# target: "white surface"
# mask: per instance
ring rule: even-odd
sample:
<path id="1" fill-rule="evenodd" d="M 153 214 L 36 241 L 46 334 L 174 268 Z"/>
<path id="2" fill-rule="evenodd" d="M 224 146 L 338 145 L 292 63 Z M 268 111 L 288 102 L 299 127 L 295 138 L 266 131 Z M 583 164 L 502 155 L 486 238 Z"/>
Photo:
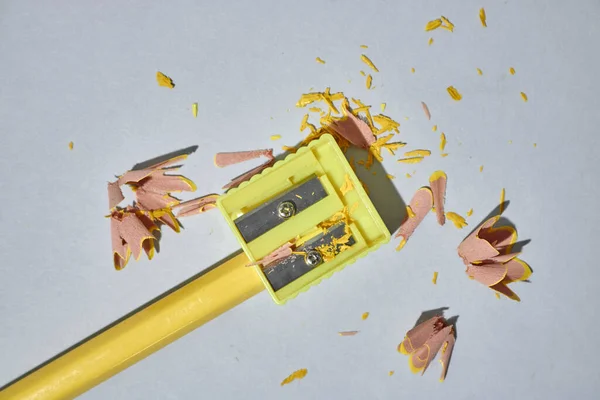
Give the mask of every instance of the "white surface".
<path id="1" fill-rule="evenodd" d="M 105 183 L 137 162 L 190 145 L 201 146 L 182 170 L 199 185 L 198 193 L 213 192 L 247 166 L 217 169 L 211 164 L 214 152 L 296 144 L 302 111 L 293 106 L 308 88 L 341 90 L 374 106 L 387 102 L 386 114 L 402 122 L 400 139 L 410 143 L 406 149 L 430 148 L 435 154 L 418 166 L 401 165 L 388 155 L 383 164 L 406 201 L 436 168 L 449 173 L 447 208 L 463 214 L 473 206 L 470 229 L 497 205 L 502 186 L 511 204 L 504 215 L 517 225 L 521 239 L 531 239 L 522 256 L 535 269 L 531 282 L 512 285 L 523 301 L 497 300 L 491 291 L 467 278 L 455 250 L 467 231 L 437 224 L 431 215 L 401 253 L 394 252 L 395 241 L 280 308 L 264 292 L 82 396 L 86 399 L 390 399 L 394 398 L 501 399 L 591 398 L 600 388 L 594 338 L 599 329 L 596 289 L 600 275 L 595 256 L 598 236 L 597 187 L 600 109 L 598 71 L 599 3 L 595 1 L 479 1 L 441 1 L 165 2 L 47 2 L 7 1 L 0 3 L 0 149 L 0 219 L 2 223 L 0 315 L 0 385 L 8 381 L 237 249 L 237 243 L 217 211 L 190 219 L 180 236 L 165 230 L 160 253 L 153 261 L 132 262 L 119 274 L 112 269 Z M 446 382 L 440 385 L 437 361 L 423 377 L 410 374 L 406 360 L 395 348 L 423 310 L 449 305 L 447 316 L 458 315 L 458 339 Z M 365 90 L 359 44 L 369 44 L 367 52 L 382 72 L 374 75 L 375 90 Z M 423 32 L 425 23 L 442 14 L 455 22 L 456 32 Z M 281 388 L 279 382 L 297 368 L 309 368 L 306 379 Z M 447 159 L 438 156 L 438 134 L 430 131 L 434 123 L 448 135 Z M 173 77 L 176 89 L 159 88 L 154 80 L 157 69 Z M 465 98 L 454 103 L 444 89 L 453 84 Z M 477 10 L 485 5 L 489 28 L 481 28 Z M 434 117 L 430 123 L 424 118 L 419 101 L 426 101 Z M 338 330 L 361 329 L 356 337 L 338 337 Z M 197 120 L 189 108 L 196 100 L 200 105 Z M 432 271 L 439 271 L 438 286 L 431 285 Z M 282 134 L 284 139 L 273 144 L 270 134 Z M 528 93 L 529 103 L 521 101 L 519 91 Z M 313 61 L 318 55 L 328 62 L 324 66 Z M 359 320 L 363 311 L 372 313 L 367 321 Z M 411 180 L 403 175 L 418 170 Z"/>

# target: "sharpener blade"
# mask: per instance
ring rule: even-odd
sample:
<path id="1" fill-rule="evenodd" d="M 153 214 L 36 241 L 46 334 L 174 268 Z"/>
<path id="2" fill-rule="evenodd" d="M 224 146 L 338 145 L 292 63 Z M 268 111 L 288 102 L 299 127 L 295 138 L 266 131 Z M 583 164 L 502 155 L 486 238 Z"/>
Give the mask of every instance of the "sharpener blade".
<path id="1" fill-rule="evenodd" d="M 265 276 L 274 290 L 277 291 L 312 270 L 319 265 L 311 265 L 303 254 L 293 254 L 276 264 L 271 265 L 264 269 Z M 338 239 L 342 237 L 346 234 L 346 224 L 343 222 L 333 226 L 326 232 L 316 237 L 311 239 L 296 249 L 296 252 L 303 252 L 307 254 L 316 249 L 320 246 L 332 243 L 334 239 Z M 350 247 L 355 244 L 354 238 L 350 237 L 349 241 L 343 244 Z M 342 246 L 341 244 L 338 246 L 338 250 Z"/>
<path id="2" fill-rule="evenodd" d="M 318 177 L 314 176 L 312 178 L 275 198 L 234 220 L 236 226 L 244 240 L 248 243 L 284 222 L 296 217 L 299 213 L 308 208 L 327 196 L 327 193 Z M 285 212 L 291 210 L 294 212 L 289 216 L 282 216 Z M 281 209 L 287 205 L 288 207 L 283 210 Z"/>

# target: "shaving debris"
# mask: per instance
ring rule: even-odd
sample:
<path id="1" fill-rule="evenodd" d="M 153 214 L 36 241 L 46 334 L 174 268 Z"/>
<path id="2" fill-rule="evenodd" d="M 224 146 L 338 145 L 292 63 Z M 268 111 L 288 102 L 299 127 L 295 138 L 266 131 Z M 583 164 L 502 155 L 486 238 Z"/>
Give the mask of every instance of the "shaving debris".
<path id="1" fill-rule="evenodd" d="M 486 13 L 484 9 L 485 8 L 481 8 L 479 12 L 479 16 L 481 23 L 483 27 L 487 27 L 486 14 Z"/>
<path id="2" fill-rule="evenodd" d="M 442 25 L 442 20 L 440 19 L 436 19 L 428 22 L 427 23 L 425 27 L 425 31 L 430 31 L 434 30 L 438 28 Z"/>
<path id="3" fill-rule="evenodd" d="M 198 103 L 193 103 L 192 106 L 192 113 L 195 118 L 197 118 L 198 112 Z"/>
<path id="4" fill-rule="evenodd" d="M 372 83 L 372 76 L 369 74 L 366 78 L 366 87 L 367 89 L 371 89 Z"/>
<path id="5" fill-rule="evenodd" d="M 426 103 L 425 102 L 421 102 L 422 107 L 426 117 L 429 121 L 431 119 L 431 115 L 428 107 Z"/>
<path id="6" fill-rule="evenodd" d="M 180 232 L 180 225 L 177 218 L 201 213 L 215 207 L 218 196 L 214 194 L 184 202 L 172 196 L 171 192 L 196 191 L 196 186 L 192 181 L 181 175 L 169 175 L 165 174 L 176 170 L 181 166 L 176 164 L 184 160 L 188 156 L 184 154 L 167 159 L 144 168 L 131 170 L 118 177 L 116 181 L 108 183 L 107 188 L 110 213 L 113 260 L 114 267 L 118 270 L 123 269 L 127 264 L 132 254 L 137 261 L 143 249 L 146 252 L 148 259 L 152 259 L 155 252 L 156 239 L 154 235 L 154 231 L 160 231 L 160 224 L 166 225 L 176 232 Z M 129 205 L 123 208 L 118 205 L 125 199 L 121 189 L 122 185 L 128 185 L 135 193 L 135 205 Z M 177 209 L 178 213 L 176 218 L 173 211 Z"/>
<path id="7" fill-rule="evenodd" d="M 468 226 L 468 224 L 465 219 L 465 218 L 458 214 L 454 212 L 447 212 L 446 214 L 446 218 L 450 220 L 454 225 L 457 229 L 462 229 L 466 226 Z"/>
<path id="8" fill-rule="evenodd" d="M 416 71 L 414 67 L 412 68 L 411 69 L 411 73 L 413 73 L 413 75 Z"/>
<path id="9" fill-rule="evenodd" d="M 432 127 L 432 131 L 435 132 L 436 132 L 438 128 L 437 125 L 435 125 Z"/>
<path id="10" fill-rule="evenodd" d="M 286 378 L 282 381 L 280 385 L 283 386 L 290 383 L 295 380 L 299 380 L 304 378 L 307 374 L 307 369 L 299 369 L 291 374 Z"/>
<path id="11" fill-rule="evenodd" d="M 499 210 L 500 214 L 502 214 L 504 210 L 505 198 L 505 188 L 502 188 L 500 195 L 500 201 Z"/>
<path id="12" fill-rule="evenodd" d="M 527 96 L 524 92 L 520 92 L 521 98 L 522 98 L 524 102 L 527 102 L 528 101 L 528 97 Z"/>
<path id="13" fill-rule="evenodd" d="M 249 266 L 260 265 L 263 269 L 286 258 L 290 256 L 294 253 L 295 247 L 295 241 L 290 241 L 285 243 L 281 246 L 272 252 L 268 255 L 260 259 L 255 262 L 247 264 Z"/>
<path id="14" fill-rule="evenodd" d="M 315 59 L 317 63 L 323 64 L 327 63 L 324 60 L 319 57 L 315 57 L 317 58 Z"/>
<path id="15" fill-rule="evenodd" d="M 447 178 L 445 172 L 441 171 L 436 171 L 431 175 L 429 179 L 430 185 L 433 195 L 433 205 L 434 205 L 438 223 L 443 226 L 445 224 L 445 220 L 444 207 L 446 190 Z"/>
<path id="16" fill-rule="evenodd" d="M 282 136 L 278 134 L 276 135 L 272 135 L 270 136 L 270 140 L 274 141 L 279 140 L 283 137 Z"/>
<path id="17" fill-rule="evenodd" d="M 380 72 L 379 71 L 378 69 L 370 59 L 369 57 L 363 54 L 361 56 L 361 60 L 372 69 L 376 72 Z"/>
<path id="18" fill-rule="evenodd" d="M 528 279 L 531 275 L 532 271 L 528 264 L 518 258 L 519 253 L 512 252 L 512 248 L 518 239 L 517 231 L 512 226 L 504 226 L 494 227 L 502 217 L 498 215 L 487 220 L 465 239 L 458 247 L 458 253 L 467 267 L 466 272 L 469 277 L 483 284 L 513 300 L 520 301 L 519 297 L 506 285 L 511 283 Z"/>
<path id="19" fill-rule="evenodd" d="M 397 161 L 402 163 L 411 164 L 419 163 L 423 161 L 424 159 L 424 157 L 420 156 L 418 157 L 414 157 L 399 159 Z"/>
<path id="20" fill-rule="evenodd" d="M 482 164 L 479 168 L 479 171 L 482 172 L 483 172 L 484 167 Z"/>
<path id="21" fill-rule="evenodd" d="M 239 186 L 241 183 L 250 179 L 255 175 L 260 173 L 265 169 L 271 166 L 274 162 L 273 149 L 262 149 L 260 150 L 234 152 L 221 152 L 216 154 L 214 158 L 214 162 L 216 166 L 223 167 L 243 162 L 261 157 L 266 157 L 267 161 L 260 165 L 233 179 L 222 188 L 225 189 L 230 189 Z"/>
<path id="22" fill-rule="evenodd" d="M 452 86 L 448 86 L 447 90 L 453 100 L 454 99 L 455 101 L 459 101 L 462 99 L 462 95 L 459 93 L 457 89 Z"/>
<path id="23" fill-rule="evenodd" d="M 386 103 L 381 103 L 380 108 L 381 108 L 381 112 L 384 112 L 386 108 Z"/>
<path id="24" fill-rule="evenodd" d="M 473 208 L 472 208 L 468 210 L 466 214 L 468 218 L 469 217 L 473 214 Z"/>
<path id="25" fill-rule="evenodd" d="M 369 317 L 370 313 L 369 312 L 365 312 L 361 315 L 361 319 L 364 320 L 365 320 Z"/>
<path id="26" fill-rule="evenodd" d="M 356 331 L 342 331 L 337 333 L 341 336 L 353 336 L 360 332 L 358 331 L 354 330 Z"/>
<path id="27" fill-rule="evenodd" d="M 74 146 L 74 145 L 73 141 L 70 141 L 68 145 L 69 149 L 69 150 L 73 150 Z"/>
<path id="28" fill-rule="evenodd" d="M 440 143 L 439 147 L 441 152 L 443 152 L 445 148 L 447 142 L 446 137 L 446 135 L 442 132 L 440 135 Z"/>
<path id="29" fill-rule="evenodd" d="M 386 174 L 387 178 L 391 180 L 395 179 L 395 176 L 390 174 Z"/>
<path id="30" fill-rule="evenodd" d="M 420 150 L 414 150 L 406 152 L 404 154 L 405 157 L 424 157 L 432 155 L 430 150 L 418 149 Z"/>
<path id="31" fill-rule="evenodd" d="M 433 206 L 433 195 L 431 189 L 422 186 L 415 194 L 411 200 L 410 205 L 410 209 L 413 211 L 414 217 L 407 217 L 400 227 L 398 231 L 395 235 L 396 238 L 401 237 L 402 239 L 396 250 L 401 250 L 412 235 L 417 227 L 422 221 L 431 209 Z"/>
<path id="32" fill-rule="evenodd" d="M 416 326 L 407 332 L 405 338 L 398 347 L 398 351 L 402 354 L 409 356 L 408 361 L 411 372 L 416 373 L 421 372 L 422 376 L 433 359 L 441 349 L 440 363 L 442 364 L 442 372 L 440 378 L 440 382 L 445 379 L 449 362 L 455 342 L 455 334 L 453 326 L 446 321 L 443 316 L 438 315 Z"/>
<path id="33" fill-rule="evenodd" d="M 440 27 L 447 30 L 451 32 L 453 32 L 454 28 L 454 24 L 445 17 L 443 16 L 441 16 L 442 24 Z"/>
<path id="34" fill-rule="evenodd" d="M 516 72 L 514 68 L 512 67 L 509 68 L 509 72 L 511 75 L 515 75 Z"/>
<path id="35" fill-rule="evenodd" d="M 435 285 L 437 284 L 438 273 L 437 271 L 433 273 L 432 283 Z"/>
<path id="36" fill-rule="evenodd" d="M 481 69 L 480 68 L 476 68 L 477 72 L 480 76 L 484 74 L 483 73 Z"/>
<path id="37" fill-rule="evenodd" d="M 394 375 L 394 371 L 392 370 L 391 369 L 388 373 L 388 374 L 391 378 L 392 375 Z"/>
<path id="38" fill-rule="evenodd" d="M 431 36 L 428 41 L 428 45 L 431 46 L 434 42 L 434 40 Z"/>
<path id="39" fill-rule="evenodd" d="M 366 45 L 360 45 L 361 48 L 366 49 L 369 47 Z"/>
<path id="40" fill-rule="evenodd" d="M 171 78 L 164 74 L 160 72 L 156 72 L 156 79 L 158 83 L 158 85 L 162 87 L 166 87 L 171 89 L 175 87 L 175 85 Z"/>
<path id="41" fill-rule="evenodd" d="M 344 184 L 340 187 L 340 191 L 344 197 L 349 191 L 350 191 L 354 189 L 353 183 L 352 182 L 348 174 L 345 175 L 345 180 Z"/>

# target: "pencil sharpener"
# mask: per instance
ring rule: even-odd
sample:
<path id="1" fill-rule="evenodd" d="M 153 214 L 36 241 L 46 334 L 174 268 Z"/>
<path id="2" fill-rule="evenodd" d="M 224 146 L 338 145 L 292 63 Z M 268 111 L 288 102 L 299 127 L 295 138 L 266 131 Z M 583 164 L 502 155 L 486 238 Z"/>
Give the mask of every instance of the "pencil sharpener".
<path id="1" fill-rule="evenodd" d="M 282 304 L 383 244 L 389 241 L 390 234 L 363 187 L 332 135 L 325 134 L 268 168 L 219 198 L 217 204 L 248 257 L 253 263 L 267 256 L 288 242 L 294 242 L 293 252 L 288 257 L 266 266 L 253 266 L 276 303 Z"/>

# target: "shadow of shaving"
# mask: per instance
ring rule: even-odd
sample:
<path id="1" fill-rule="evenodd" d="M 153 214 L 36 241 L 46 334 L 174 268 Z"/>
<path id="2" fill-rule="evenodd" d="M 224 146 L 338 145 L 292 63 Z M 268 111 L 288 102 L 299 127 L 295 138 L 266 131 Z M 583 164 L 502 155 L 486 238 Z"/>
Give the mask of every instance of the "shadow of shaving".
<path id="1" fill-rule="evenodd" d="M 69 352 L 110 329 L 151 305 L 175 292 L 185 286 L 198 279 L 209 272 L 215 269 L 224 263 L 234 258 L 240 254 L 243 251 L 240 249 L 205 269 L 151 300 L 130 312 L 108 325 L 104 327 L 44 362 L 0 387 L 0 393 L 6 388 L 26 377 L 61 357 Z"/>
<path id="2" fill-rule="evenodd" d="M 169 160 L 169 159 L 183 155 L 189 155 L 193 153 L 198 149 L 198 145 L 194 145 L 186 148 L 174 151 L 151 159 L 135 164 L 131 170 L 139 170 L 144 169 L 159 163 Z"/>

